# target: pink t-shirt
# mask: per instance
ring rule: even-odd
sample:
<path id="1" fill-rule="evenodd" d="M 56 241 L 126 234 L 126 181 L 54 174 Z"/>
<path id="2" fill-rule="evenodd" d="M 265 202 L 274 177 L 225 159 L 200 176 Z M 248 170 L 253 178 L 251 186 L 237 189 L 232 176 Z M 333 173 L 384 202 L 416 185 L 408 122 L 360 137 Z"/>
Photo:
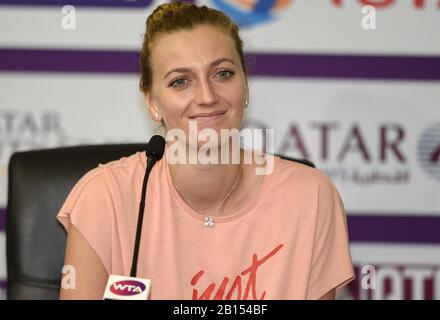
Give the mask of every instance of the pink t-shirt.
<path id="1" fill-rule="evenodd" d="M 150 175 L 147 191 L 145 212 L 139 256 L 138 277 L 151 279 L 150 299 L 318 299 L 333 288 L 340 287 L 355 277 L 350 255 L 345 211 L 339 195 L 332 181 L 319 170 L 275 157 L 273 173 L 265 176 L 259 191 L 247 207 L 227 217 L 218 217 L 213 228 L 204 226 L 204 217 L 189 207 L 180 197 L 172 184 L 165 157 L 155 165 Z M 83 176 L 71 191 L 57 217 L 66 229 L 70 222 L 76 227 L 100 259 L 109 274 L 129 275 L 130 271 L 141 190 L 146 164 L 145 152 L 139 152 L 128 157 L 100 165 Z"/>

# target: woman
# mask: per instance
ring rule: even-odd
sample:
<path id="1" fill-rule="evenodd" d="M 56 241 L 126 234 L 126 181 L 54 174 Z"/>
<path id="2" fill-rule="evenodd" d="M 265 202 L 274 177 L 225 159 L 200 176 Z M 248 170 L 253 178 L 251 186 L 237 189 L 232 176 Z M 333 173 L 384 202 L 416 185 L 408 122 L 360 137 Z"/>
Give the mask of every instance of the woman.
<path id="1" fill-rule="evenodd" d="M 146 199 L 146 208 L 139 254 L 138 276 L 152 280 L 150 299 L 334 299 L 336 289 L 353 278 L 344 208 L 338 193 L 330 179 L 318 170 L 274 157 L 273 171 L 261 176 L 255 172 L 267 158 L 255 154 L 250 163 L 242 161 L 248 153 L 240 148 L 240 162 L 226 164 L 172 163 L 164 156 L 151 171 Z M 179 3 L 159 5 L 149 17 L 141 55 L 141 87 L 152 119 L 163 124 L 167 131 L 180 130 L 187 136 L 206 129 L 219 134 L 222 129 L 239 129 L 249 100 L 246 68 L 238 28 L 222 13 L 212 9 Z M 65 264 L 76 268 L 76 289 L 61 289 L 61 299 L 101 299 L 109 274 L 129 275 L 140 194 L 146 159 L 145 154 L 139 153 L 102 165 L 87 173 L 74 187 L 59 213 L 58 218 L 68 232 Z M 184 145 L 187 154 L 202 147 L 199 141 L 195 144 L 181 140 L 176 142 Z M 233 148 L 225 141 L 213 145 L 219 148 Z M 173 144 L 167 143 L 167 152 Z"/>

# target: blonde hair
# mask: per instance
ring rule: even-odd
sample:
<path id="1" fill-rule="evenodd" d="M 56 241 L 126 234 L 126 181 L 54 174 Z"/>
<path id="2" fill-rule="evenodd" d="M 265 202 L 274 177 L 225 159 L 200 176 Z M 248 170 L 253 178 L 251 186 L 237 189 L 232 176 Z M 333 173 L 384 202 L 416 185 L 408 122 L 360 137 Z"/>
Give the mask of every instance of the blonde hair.
<path id="1" fill-rule="evenodd" d="M 247 77 L 247 71 L 243 51 L 243 42 L 239 35 L 239 28 L 228 16 L 221 11 L 204 6 L 175 2 L 159 5 L 148 18 L 146 22 L 146 31 L 144 37 L 140 58 L 140 62 L 141 74 L 139 88 L 141 91 L 146 92 L 151 90 L 152 80 L 151 51 L 151 46 L 153 42 L 158 36 L 176 31 L 187 30 L 189 31 L 200 25 L 208 24 L 218 27 L 232 37 L 246 77 Z"/>

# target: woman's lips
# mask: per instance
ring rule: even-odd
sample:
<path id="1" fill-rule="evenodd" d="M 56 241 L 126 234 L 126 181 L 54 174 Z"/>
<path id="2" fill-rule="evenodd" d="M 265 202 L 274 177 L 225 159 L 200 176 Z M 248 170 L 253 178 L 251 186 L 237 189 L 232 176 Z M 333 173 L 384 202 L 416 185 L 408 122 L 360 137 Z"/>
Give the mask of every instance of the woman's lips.
<path id="1" fill-rule="evenodd" d="M 225 113 L 227 111 L 215 111 L 217 112 L 205 113 L 201 113 L 190 117 L 190 120 L 204 121 L 202 122 L 208 121 L 215 120 L 222 117 Z"/>

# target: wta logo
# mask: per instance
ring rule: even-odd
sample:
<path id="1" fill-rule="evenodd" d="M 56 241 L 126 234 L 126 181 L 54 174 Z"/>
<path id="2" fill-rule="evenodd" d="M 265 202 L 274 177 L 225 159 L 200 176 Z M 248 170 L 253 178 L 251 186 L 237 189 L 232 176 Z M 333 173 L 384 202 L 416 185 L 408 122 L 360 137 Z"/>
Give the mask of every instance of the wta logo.
<path id="1" fill-rule="evenodd" d="M 146 287 L 142 282 L 140 282 L 132 280 L 124 280 L 113 283 L 110 287 L 110 291 L 114 294 L 124 296 L 131 296 L 139 294 L 145 291 Z"/>
<path id="2" fill-rule="evenodd" d="M 424 171 L 431 177 L 435 179 L 440 180 L 440 122 L 427 128 L 422 134 L 419 140 L 418 149 L 418 159 Z"/>

